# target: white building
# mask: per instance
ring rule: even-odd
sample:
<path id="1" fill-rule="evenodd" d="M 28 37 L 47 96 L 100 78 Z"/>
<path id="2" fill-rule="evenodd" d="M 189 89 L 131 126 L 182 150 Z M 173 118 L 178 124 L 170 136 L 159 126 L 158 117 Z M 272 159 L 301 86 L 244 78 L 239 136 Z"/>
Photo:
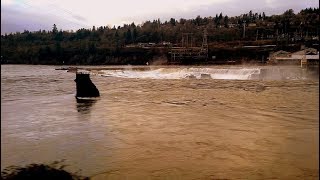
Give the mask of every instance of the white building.
<path id="1" fill-rule="evenodd" d="M 296 65 L 302 65 L 311 63 L 314 64 L 319 64 L 319 51 L 313 48 L 308 48 L 292 53 L 291 53 L 284 51 L 278 51 L 274 53 L 270 54 L 268 63 L 273 64 L 277 64 Z"/>

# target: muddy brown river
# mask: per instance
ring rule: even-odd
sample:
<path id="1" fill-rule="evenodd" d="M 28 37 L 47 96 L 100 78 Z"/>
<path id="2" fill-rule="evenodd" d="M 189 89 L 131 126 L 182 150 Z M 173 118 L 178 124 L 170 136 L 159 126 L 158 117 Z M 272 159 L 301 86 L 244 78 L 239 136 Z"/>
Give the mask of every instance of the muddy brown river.
<path id="1" fill-rule="evenodd" d="M 74 172 L 81 170 L 80 174 L 96 179 L 245 179 L 319 179 L 319 83 L 317 79 L 306 78 L 297 70 L 280 70 L 275 67 L 268 67 L 268 75 L 262 78 L 257 78 L 257 74 L 262 74 L 262 67 L 222 66 L 194 67 L 149 67 L 143 70 L 133 67 L 107 67 L 90 71 L 92 80 L 99 90 L 101 95 L 97 100 L 78 104 L 75 97 L 75 73 L 55 70 L 56 66 L 10 65 L 1 65 L 1 169 L 13 165 L 23 166 L 32 163 L 43 163 L 48 164 L 58 160 L 63 160 L 67 170 Z"/>

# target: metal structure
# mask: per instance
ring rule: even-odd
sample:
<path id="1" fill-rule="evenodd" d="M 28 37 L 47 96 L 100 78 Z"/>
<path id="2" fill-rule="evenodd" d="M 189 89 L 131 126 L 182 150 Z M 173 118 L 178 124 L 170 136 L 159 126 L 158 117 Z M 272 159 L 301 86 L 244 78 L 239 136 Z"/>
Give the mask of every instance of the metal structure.
<path id="1" fill-rule="evenodd" d="M 207 36 L 207 32 L 205 28 L 203 35 L 203 40 L 202 45 L 203 46 L 199 47 L 194 46 L 194 40 L 192 36 L 192 33 L 183 33 L 181 42 L 182 46 L 180 47 L 172 47 L 169 52 L 170 57 L 169 62 L 169 64 L 192 64 L 196 63 L 200 61 L 206 61 L 208 57 L 208 49 Z"/>
<path id="2" fill-rule="evenodd" d="M 191 47 L 193 46 L 193 42 L 194 40 L 192 36 L 194 34 L 190 33 L 183 33 L 182 36 L 182 47 L 189 48 L 187 47 Z"/>

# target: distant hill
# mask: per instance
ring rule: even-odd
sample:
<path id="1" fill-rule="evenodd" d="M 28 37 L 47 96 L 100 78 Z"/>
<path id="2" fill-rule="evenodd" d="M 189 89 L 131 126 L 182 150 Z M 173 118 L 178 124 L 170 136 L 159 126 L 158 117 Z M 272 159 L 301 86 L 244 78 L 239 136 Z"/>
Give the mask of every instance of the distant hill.
<path id="1" fill-rule="evenodd" d="M 202 38 L 203 30 L 207 28 L 208 36 L 209 55 L 221 54 L 221 52 L 234 52 L 220 56 L 221 59 L 240 58 L 249 58 L 260 59 L 268 54 L 268 49 L 262 52 L 255 52 L 257 56 L 248 56 L 252 51 L 242 50 L 240 47 L 251 45 L 259 45 L 275 44 L 278 48 L 285 48 L 290 44 L 299 47 L 300 43 L 309 45 L 316 44 L 319 40 L 319 8 L 308 8 L 300 11 L 296 14 L 290 9 L 279 15 L 266 16 L 264 12 L 250 12 L 233 17 L 229 17 L 221 13 L 217 14 L 213 17 L 201 17 L 199 16 L 194 19 L 181 19 L 177 20 L 172 17 L 169 21 L 161 22 L 158 20 L 148 21 L 141 25 L 130 24 L 126 24 L 121 27 L 110 27 L 104 26 L 87 29 L 80 29 L 74 32 L 70 31 L 58 31 L 58 27 L 53 25 L 52 31 L 41 30 L 33 32 L 26 30 L 21 33 L 16 33 L 1 35 L 1 63 L 46 64 L 144 64 L 151 59 L 160 59 L 157 57 L 166 57 L 167 49 L 175 45 L 179 46 L 182 38 L 182 33 L 192 33 L 194 46 L 200 46 L 202 42 Z M 137 43 L 149 43 L 155 47 L 147 48 L 139 47 Z M 170 42 L 164 46 L 162 42 Z"/>

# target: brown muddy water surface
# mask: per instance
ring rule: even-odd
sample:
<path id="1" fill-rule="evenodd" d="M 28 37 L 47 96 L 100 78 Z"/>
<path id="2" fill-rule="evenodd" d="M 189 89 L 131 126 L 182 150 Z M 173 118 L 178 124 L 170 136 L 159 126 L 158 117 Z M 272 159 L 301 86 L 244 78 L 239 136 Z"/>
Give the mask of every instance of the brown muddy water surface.
<path id="1" fill-rule="evenodd" d="M 91 79 L 100 91 L 101 97 L 97 100 L 85 103 L 77 103 L 75 97 L 75 74 L 54 70 L 55 66 L 1 65 L 1 169 L 13 165 L 26 165 L 32 163 L 50 163 L 57 160 L 65 159 L 66 169 L 73 172 L 81 169 L 81 174 L 96 179 L 319 179 L 319 81 L 302 78 L 279 80 L 254 80 L 249 77 L 254 72 L 226 70 L 215 70 L 219 67 L 206 67 L 193 69 L 164 67 L 160 69 L 156 67 L 151 71 L 129 71 L 112 69 L 108 70 L 94 71 Z M 200 71 L 210 73 L 209 78 L 198 73 Z"/>

